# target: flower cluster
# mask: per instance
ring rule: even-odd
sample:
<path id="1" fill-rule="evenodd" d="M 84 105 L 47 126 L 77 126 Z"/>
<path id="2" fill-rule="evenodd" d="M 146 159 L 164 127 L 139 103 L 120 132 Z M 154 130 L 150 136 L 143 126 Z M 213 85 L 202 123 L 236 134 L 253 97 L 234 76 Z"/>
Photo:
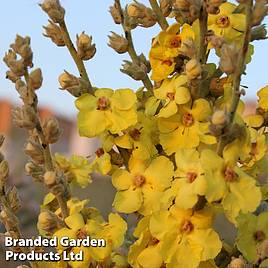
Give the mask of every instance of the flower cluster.
<path id="1" fill-rule="evenodd" d="M 66 90 L 76 98 L 75 105 L 78 110 L 77 124 L 80 135 L 87 138 L 97 137 L 101 143 L 92 162 L 86 157 L 74 155 L 69 159 L 60 154 L 50 155 L 49 144 L 54 143 L 60 132 L 54 122 L 48 130 L 47 124 L 41 125 L 38 121 L 35 102 L 29 103 L 25 91 L 35 92 L 34 79 L 38 74 L 33 74 L 29 83 L 27 69 L 31 64 L 31 53 L 25 47 L 29 46 L 29 39 L 18 38 L 4 59 L 9 69 L 7 76 L 13 82 L 28 108 L 15 111 L 17 124 L 35 133 L 26 148 L 26 153 L 33 159 L 27 165 L 28 173 L 43 182 L 50 192 L 45 197 L 39 217 L 38 228 L 42 235 L 59 238 L 65 236 L 74 239 L 89 237 L 106 239 L 107 245 L 103 248 L 71 247 L 56 247 L 59 254 L 83 251 L 84 255 L 83 261 L 58 262 L 50 267 L 63 267 L 86 268 L 90 267 L 179 268 L 237 267 L 244 268 L 249 264 L 265 267 L 268 260 L 268 215 L 262 208 L 267 206 L 268 194 L 267 174 L 268 170 L 268 86 L 257 92 L 259 99 L 254 113 L 245 115 L 245 105 L 240 98 L 246 90 L 239 84 L 253 53 L 252 41 L 264 39 L 262 21 L 267 12 L 267 1 L 238 0 L 239 5 L 225 1 L 165 0 L 158 1 L 150 0 L 151 8 L 136 1 L 123 9 L 119 0 L 110 9 L 114 22 L 122 25 L 125 37 L 114 33 L 110 38 L 109 46 L 120 54 L 129 53 L 131 61 L 126 61 L 121 71 L 144 84 L 139 90 L 100 88 L 92 86 L 83 62 L 95 56 L 96 49 L 91 37 L 84 33 L 77 37 L 76 50 L 70 38 L 64 19 L 65 12 L 59 1 L 45 0 L 41 7 L 52 20 L 46 29 L 46 36 L 59 46 L 67 46 L 80 72 L 80 78 L 65 71 L 59 78 L 61 89 Z M 114 211 L 106 221 L 96 208 L 86 206 L 90 200 L 80 200 L 73 197 L 71 189 L 73 184 L 86 188 L 94 178 L 94 172 L 109 176 L 116 191 L 112 206 Z M 132 30 L 138 27 L 153 27 L 157 21 L 162 30 L 152 41 L 148 61 L 143 54 L 138 55 L 135 50 L 132 37 Z M 219 218 L 239 231 L 234 245 L 226 244 L 224 230 L 219 230 L 216 223 Z M 209 53 L 214 53 L 219 59 L 216 63 L 210 62 Z M 167 16 L 176 20 L 169 26 Z M 22 57 L 22 62 L 17 60 L 16 53 Z M 26 81 L 22 81 L 23 74 Z"/>

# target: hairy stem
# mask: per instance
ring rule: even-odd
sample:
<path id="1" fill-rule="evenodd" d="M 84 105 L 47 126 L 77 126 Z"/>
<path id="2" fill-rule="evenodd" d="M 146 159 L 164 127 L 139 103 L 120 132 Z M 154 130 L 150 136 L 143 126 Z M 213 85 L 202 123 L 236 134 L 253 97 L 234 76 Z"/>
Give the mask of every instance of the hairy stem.
<path id="1" fill-rule="evenodd" d="M 233 82 L 232 99 L 228 115 L 229 117 L 229 124 L 226 128 L 226 133 L 228 134 L 232 128 L 233 124 L 233 123 L 239 102 L 241 93 L 240 92 L 240 87 L 241 77 L 244 71 L 245 65 L 245 60 L 249 45 L 251 38 L 251 32 L 252 24 L 251 26 L 252 18 L 252 14 L 253 0 L 248 0 L 245 4 L 246 24 L 246 30 L 244 34 L 244 38 L 242 46 L 239 52 L 237 64 L 235 72 L 233 75 Z M 225 146 L 228 142 L 228 135 L 225 135 L 225 136 L 221 138 L 219 143 L 218 146 L 217 151 L 219 155 L 222 155 Z"/>
<path id="2" fill-rule="evenodd" d="M 37 100 L 36 98 L 36 103 L 31 104 L 35 110 L 37 117 L 37 123 L 35 128 L 38 136 L 39 142 L 43 149 L 45 171 L 54 171 L 54 166 L 49 143 L 46 141 L 42 126 L 41 125 L 40 119 L 38 115 L 37 106 Z M 69 217 L 68 216 L 68 210 L 67 203 L 62 193 L 56 196 L 58 203 L 58 204 L 61 209 L 63 218 Z M 29 86 L 28 81 L 28 79 L 29 75 L 27 70 L 26 69 L 24 76 L 27 86 Z"/>
<path id="3" fill-rule="evenodd" d="M 66 45 L 79 71 L 81 78 L 88 82 L 89 86 L 89 93 L 92 93 L 92 86 L 88 75 L 84 64 L 82 60 L 78 57 L 77 51 L 70 37 L 70 35 L 67 27 L 65 21 L 61 21 L 63 22 L 59 23 L 63 37 L 65 45 Z"/>
<path id="4" fill-rule="evenodd" d="M 149 0 L 152 8 L 155 13 L 156 14 L 158 23 L 162 29 L 162 30 L 166 30 L 169 26 L 169 25 L 164 15 L 163 14 L 163 13 L 157 2 L 157 0 Z"/>
<path id="5" fill-rule="evenodd" d="M 207 44 L 206 41 L 207 29 L 207 25 L 208 15 L 205 7 L 206 3 L 205 0 L 201 9 L 199 21 L 199 29 L 200 35 L 198 53 L 198 59 L 202 65 L 206 63 L 206 61 Z"/>
<path id="6" fill-rule="evenodd" d="M 6 189 L 5 183 L 3 183 L 1 176 L 0 178 L 0 182 L 1 180 L 0 187 L 0 195 L 1 213 L 5 213 L 8 217 L 5 221 L 5 216 L 2 221 L 5 228 L 9 235 L 14 238 L 18 239 L 23 238 L 19 226 L 19 220 L 15 213 L 13 211 L 7 198 L 6 193 Z M 31 252 L 31 248 L 27 247 L 20 247 L 21 252 L 26 253 L 26 254 L 30 252 Z M 37 268 L 39 266 L 33 261 L 29 261 L 30 266 L 33 268 Z"/>

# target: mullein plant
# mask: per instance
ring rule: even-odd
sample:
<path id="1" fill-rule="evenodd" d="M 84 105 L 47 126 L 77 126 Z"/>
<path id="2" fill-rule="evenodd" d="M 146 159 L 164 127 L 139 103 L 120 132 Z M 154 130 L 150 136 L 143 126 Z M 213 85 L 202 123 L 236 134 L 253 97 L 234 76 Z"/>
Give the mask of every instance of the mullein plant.
<path id="1" fill-rule="evenodd" d="M 237 0 L 237 4 L 221 0 L 149 0 L 150 7 L 135 1 L 123 7 L 119 0 L 115 0 L 110 10 L 114 22 L 122 27 L 123 35 L 111 32 L 108 45 L 119 54 L 129 54 L 130 59 L 124 61 L 121 71 L 143 84 L 138 90 L 101 88 L 92 85 L 84 63 L 94 57 L 97 49 L 90 36 L 84 32 L 76 36 L 76 43 L 72 42 L 65 20 L 65 10 L 58 0 L 45 0 L 40 6 L 50 19 L 43 34 L 58 46 L 68 48 L 80 75 L 74 75 L 65 70 L 59 77 L 60 89 L 67 91 L 76 98 L 74 103 L 78 111 L 77 124 L 80 135 L 87 138 L 98 137 L 101 144 L 92 163 L 85 157 L 76 155 L 69 157 L 51 152 L 50 146 L 60 138 L 61 130 L 55 117 L 41 122 L 38 113 L 36 92 L 42 85 L 42 69 L 33 69 L 33 55 L 30 45 L 30 38 L 18 35 L 3 59 L 8 68 L 7 77 L 13 83 L 23 103 L 13 111 L 15 125 L 28 131 L 29 137 L 24 150 L 30 160 L 25 167 L 26 173 L 44 185 L 48 191 L 40 210 L 37 227 L 41 235 L 48 237 L 59 237 L 82 238 L 87 236 L 106 239 L 106 248 L 56 247 L 59 253 L 84 251 L 84 261 L 36 262 L 29 263 L 30 267 L 62 267 L 87 268 L 91 267 L 180 268 L 211 268 L 215 267 L 246 268 L 268 267 L 268 214 L 264 210 L 268 197 L 268 134 L 268 85 L 259 90 L 255 113 L 244 116 L 245 105 L 240 98 L 246 91 L 240 80 L 246 73 L 246 65 L 253 59 L 253 41 L 266 39 L 266 29 L 262 22 L 268 11 L 267 0 Z M 106 221 L 97 209 L 89 206 L 89 200 L 80 200 L 73 195 L 71 185 L 75 184 L 83 188 L 90 186 L 92 172 L 109 175 L 116 192 L 113 203 L 113 210 Z M 7 187 L 8 165 L 1 154 L 0 159 L 0 185 L 1 219 L 9 236 L 16 238 L 21 237 L 18 220 L 15 214 L 20 205 L 16 188 Z M 131 32 L 140 27 L 148 28 L 157 25 L 162 29 L 157 36 L 153 37 L 148 58 L 143 54 L 136 54 Z M 215 218 L 224 215 L 237 231 L 235 243 L 230 245 L 223 239 L 225 230 L 215 230 Z M 215 53 L 218 58 L 216 63 L 210 62 L 209 53 Z M 29 248 L 17 248 L 16 250 L 27 252 Z M 1 135 L 0 144 L 4 141 Z"/>

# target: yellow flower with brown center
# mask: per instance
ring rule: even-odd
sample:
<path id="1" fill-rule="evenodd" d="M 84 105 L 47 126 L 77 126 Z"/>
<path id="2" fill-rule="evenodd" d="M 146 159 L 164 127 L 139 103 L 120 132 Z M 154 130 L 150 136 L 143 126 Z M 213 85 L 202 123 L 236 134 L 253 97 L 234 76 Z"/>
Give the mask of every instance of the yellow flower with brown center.
<path id="1" fill-rule="evenodd" d="M 159 200 L 163 194 L 164 190 L 168 188 L 171 185 L 174 169 L 172 162 L 167 158 L 163 156 L 159 156 L 153 160 L 149 164 L 143 161 L 137 159 L 131 158 L 129 165 L 129 171 L 119 169 L 113 173 L 112 182 L 117 191 L 113 204 L 116 210 L 123 213 L 132 213 L 137 211 L 145 216 L 155 211 L 159 210 L 160 206 Z M 165 172 L 162 172 L 164 168 Z"/>
<path id="2" fill-rule="evenodd" d="M 132 90 L 128 89 L 119 89 L 115 91 L 107 88 L 97 89 L 94 93 L 94 95 L 84 94 L 76 100 L 75 104 L 79 111 L 78 118 L 78 126 L 79 132 L 81 136 L 92 137 L 99 135 L 106 130 L 110 131 L 112 134 L 116 134 L 132 125 L 133 125 L 137 122 L 136 105 L 136 95 Z"/>
<path id="3" fill-rule="evenodd" d="M 257 187 L 255 179 L 244 172 L 238 167 L 236 162 L 234 162 L 233 152 L 228 150 L 223 151 L 223 159 L 211 150 L 203 150 L 201 153 L 201 161 L 204 171 L 207 184 L 207 187 L 205 195 L 208 202 L 212 202 L 216 201 L 220 202 L 229 220 L 235 223 L 236 221 L 236 217 L 241 213 L 254 212 L 259 205 L 261 200 L 261 192 L 259 187 Z"/>
<path id="4" fill-rule="evenodd" d="M 245 27 L 246 19 L 244 14 L 237 13 L 233 13 L 237 7 L 237 6 L 231 3 L 227 2 L 226 2 L 222 4 L 221 4 L 219 13 L 214 15 L 215 14 L 209 14 L 208 19 L 208 29 L 213 31 L 215 35 L 224 37 L 226 40 L 231 41 L 238 41 L 240 36 L 241 37 L 245 30 Z"/>
<path id="5" fill-rule="evenodd" d="M 194 33 L 190 25 L 184 24 L 180 32 L 180 25 L 177 23 L 170 26 L 166 31 L 162 31 L 154 40 L 152 44 L 152 47 L 149 54 L 149 58 L 152 68 L 152 79 L 157 82 L 162 80 L 166 78 L 174 72 L 176 63 L 175 58 L 180 54 L 182 54 L 180 50 L 184 41 L 189 38 L 194 39 Z"/>
<path id="6" fill-rule="evenodd" d="M 158 123 L 160 134 L 160 143 L 167 154 L 169 155 L 183 148 L 195 148 L 202 142 L 208 144 L 212 144 L 216 143 L 215 137 L 209 135 L 208 126 L 208 118 L 212 111 L 209 104 L 207 100 L 203 99 L 198 99 L 194 101 L 192 106 L 188 104 L 186 105 L 182 105 L 178 107 L 178 113 L 166 119 L 159 118 Z"/>
<path id="7" fill-rule="evenodd" d="M 160 211 L 153 214 L 150 219 L 149 226 L 149 230 L 153 237 L 159 240 L 161 244 L 160 251 L 161 255 L 164 259 L 164 263 L 168 264 L 168 267 L 178 267 L 197 268 L 201 262 L 214 258 L 220 252 L 222 245 L 219 236 L 212 228 L 212 221 L 213 215 L 208 209 L 197 211 L 179 209 L 174 206 L 168 211 Z"/>

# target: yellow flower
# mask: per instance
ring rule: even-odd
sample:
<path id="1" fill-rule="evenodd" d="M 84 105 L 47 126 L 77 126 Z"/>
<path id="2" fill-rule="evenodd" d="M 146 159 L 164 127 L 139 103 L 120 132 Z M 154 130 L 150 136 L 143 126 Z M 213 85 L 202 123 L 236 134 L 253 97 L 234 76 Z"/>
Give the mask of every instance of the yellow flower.
<path id="1" fill-rule="evenodd" d="M 107 175 L 111 170 L 112 169 L 111 158 L 110 154 L 106 153 L 103 148 L 100 148 L 95 152 L 96 156 L 96 157 L 92 164 L 92 169 L 96 172 L 98 172 L 102 174 L 103 175 Z"/>
<path id="2" fill-rule="evenodd" d="M 116 194 L 113 204 L 118 212 L 126 213 L 139 212 L 144 215 L 150 214 L 154 211 L 157 211 L 160 207 L 159 200 L 163 194 L 163 191 L 168 188 L 171 184 L 172 177 L 174 172 L 174 168 L 172 162 L 167 158 L 163 156 L 159 156 L 153 160 L 149 165 L 140 160 L 132 158 L 129 164 L 129 172 L 123 169 L 119 169 L 113 173 L 112 180 L 113 185 L 118 191 Z"/>
<path id="3" fill-rule="evenodd" d="M 187 209 L 192 208 L 196 204 L 198 200 L 198 196 L 204 196 L 206 189 L 206 182 L 204 176 L 204 172 L 202 168 L 199 156 L 199 152 L 194 149 L 181 149 L 175 153 L 175 157 L 177 169 L 175 172 L 175 179 L 172 183 L 171 188 L 167 190 L 164 197 L 162 201 L 167 209 L 175 200 L 175 205 L 180 208 Z"/>
<path id="4" fill-rule="evenodd" d="M 155 118 L 150 116 L 146 116 L 143 112 L 139 111 L 138 114 L 138 122 L 135 126 L 131 127 L 126 131 L 124 131 L 124 134 L 115 138 L 114 141 L 116 145 L 122 148 L 128 149 L 132 150 L 132 157 L 137 159 L 141 159 L 146 160 L 156 155 L 157 151 L 154 145 L 158 142 L 157 127 Z"/>
<path id="5" fill-rule="evenodd" d="M 258 97 L 259 97 L 258 104 L 259 107 L 266 112 L 267 110 L 268 112 L 268 86 L 263 87 L 265 88 L 260 89 L 257 93 Z"/>
<path id="6" fill-rule="evenodd" d="M 213 31 L 217 36 L 222 36 L 229 41 L 239 40 L 237 39 L 242 36 L 242 35 L 245 30 L 245 24 L 246 20 L 244 14 L 234 13 L 234 12 L 237 7 L 237 6 L 231 3 L 227 2 L 221 4 L 219 13 L 215 15 L 210 14 L 208 17 L 208 29 Z"/>
<path id="7" fill-rule="evenodd" d="M 114 134 L 118 133 L 123 130 L 136 123 L 137 119 L 136 108 L 136 95 L 132 90 L 128 89 L 119 89 L 115 91 L 106 88 L 104 89 L 98 89 L 94 92 L 94 96 L 89 94 L 84 94 L 76 100 L 75 104 L 79 111 L 78 118 L 78 124 L 79 132 L 81 136 L 92 137 L 96 136 L 107 130 Z"/>
<path id="8" fill-rule="evenodd" d="M 118 249 L 122 245 L 127 226 L 123 219 L 117 214 L 110 213 L 109 218 L 109 222 L 104 222 L 100 221 L 95 218 L 90 218 L 85 220 L 81 213 L 75 213 L 66 218 L 65 221 L 66 227 L 63 228 L 54 233 L 54 237 L 57 237 L 58 241 L 63 237 L 67 237 L 70 239 L 85 239 L 86 237 L 90 237 L 90 239 L 104 239 L 106 243 L 105 247 L 86 247 L 82 246 L 72 247 L 65 247 L 59 244 L 58 245 L 57 250 L 61 253 L 66 250 L 70 252 L 78 253 L 79 251 L 83 251 L 84 258 L 82 262 L 74 261 L 68 262 L 72 267 L 79 268 L 84 268 L 88 267 L 90 263 L 94 263 L 96 261 L 102 261 L 108 257 L 111 257 L 112 250 Z"/>
<path id="9" fill-rule="evenodd" d="M 152 74 L 151 78 L 156 81 L 160 81 L 168 77 L 175 69 L 175 59 L 180 53 L 180 49 L 182 44 L 186 39 L 190 38 L 194 39 L 194 32 L 188 24 L 184 24 L 181 33 L 179 24 L 172 24 L 166 31 L 162 31 L 154 40 L 149 54 L 149 58 L 152 68 Z"/>
<path id="10" fill-rule="evenodd" d="M 202 165 L 205 171 L 205 176 L 207 183 L 206 198 L 208 202 L 221 201 L 224 210 L 226 215 L 232 222 L 236 223 L 236 217 L 241 213 L 254 212 L 260 203 L 261 199 L 261 193 L 260 188 L 256 186 L 256 181 L 251 177 L 240 169 L 233 160 L 232 152 L 224 151 L 223 158 L 219 157 L 214 151 L 208 150 L 201 151 L 201 159 Z"/>
<path id="11" fill-rule="evenodd" d="M 237 244 L 238 248 L 246 259 L 251 263 L 255 263 L 257 260 L 257 253 L 256 249 L 258 244 L 259 244 L 264 240 L 268 238 L 268 212 L 263 212 L 257 216 L 252 214 L 243 214 L 238 217 L 238 227 Z"/>
<path id="12" fill-rule="evenodd" d="M 187 76 L 183 75 L 177 75 L 172 78 L 168 78 L 163 81 L 160 87 L 154 90 L 154 94 L 157 99 L 163 100 L 163 106 L 158 114 L 158 117 L 163 117 L 167 118 L 177 113 L 178 108 L 177 104 L 184 104 L 188 103 L 191 99 L 190 91 L 189 90 L 186 86 L 187 82 Z"/>
<path id="13" fill-rule="evenodd" d="M 90 247 L 89 250 L 90 253 L 93 258 L 98 261 L 102 261 L 111 255 L 113 251 L 118 249 L 123 243 L 125 234 L 127 229 L 127 224 L 119 215 L 114 213 L 109 214 L 108 222 L 100 222 L 96 220 L 92 219 L 88 220 L 85 229 L 90 234 L 91 239 L 103 239 L 107 242 L 105 247 Z"/>
<path id="14" fill-rule="evenodd" d="M 55 154 L 55 159 L 56 163 L 60 169 L 61 169 L 68 175 L 68 179 L 69 179 L 77 184 L 81 187 L 84 188 L 89 185 L 92 181 L 90 175 L 92 172 L 91 164 L 89 163 L 87 159 L 81 156 L 74 155 L 72 155 L 69 161 L 65 156 L 59 154 Z"/>
<path id="15" fill-rule="evenodd" d="M 160 133 L 160 143 L 163 147 L 166 153 L 169 155 L 177 151 L 182 148 L 195 148 L 202 142 L 207 144 L 211 144 L 216 143 L 216 138 L 208 134 L 208 118 L 211 113 L 211 109 L 209 103 L 204 99 L 195 100 L 192 107 L 188 105 L 183 105 L 178 108 L 178 114 L 175 115 L 167 119 L 160 118 L 158 121 L 158 126 Z"/>
<path id="16" fill-rule="evenodd" d="M 161 247 L 162 243 L 157 239 L 152 236 L 149 230 L 149 223 L 150 217 L 147 216 L 140 220 L 134 232 L 134 236 L 138 238 L 130 247 L 128 255 L 128 261 L 132 268 L 138 268 L 152 268 L 150 267 L 158 268 L 162 267 L 164 261 L 161 252 Z"/>
<path id="17" fill-rule="evenodd" d="M 173 206 L 169 211 L 161 211 L 153 214 L 150 220 L 149 229 L 152 235 L 157 239 L 162 242 L 161 253 L 168 267 L 173 268 L 173 267 L 196 268 L 199 266 L 200 262 L 206 261 L 215 258 L 220 251 L 222 246 L 218 234 L 211 228 L 212 220 L 212 214 L 209 210 L 196 211 L 179 209 Z"/>

